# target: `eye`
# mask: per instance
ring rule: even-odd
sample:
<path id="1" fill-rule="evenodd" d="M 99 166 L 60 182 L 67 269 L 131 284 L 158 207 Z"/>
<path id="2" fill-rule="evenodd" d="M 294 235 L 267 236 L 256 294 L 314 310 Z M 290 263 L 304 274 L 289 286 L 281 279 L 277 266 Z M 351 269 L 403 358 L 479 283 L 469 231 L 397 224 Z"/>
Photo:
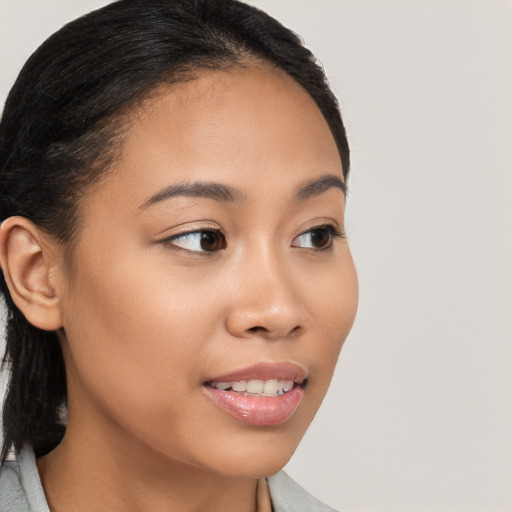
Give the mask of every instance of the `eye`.
<path id="1" fill-rule="evenodd" d="M 305 248 L 321 250 L 330 248 L 333 244 L 335 237 L 342 238 L 344 235 L 339 229 L 332 225 L 321 225 L 323 226 L 318 226 L 303 233 L 297 237 L 292 242 L 292 246 L 295 247 Z"/>
<path id="2" fill-rule="evenodd" d="M 196 231 L 178 234 L 171 237 L 162 242 L 172 245 L 191 252 L 215 252 L 226 248 L 227 244 L 224 236 L 220 230 L 199 230 Z"/>

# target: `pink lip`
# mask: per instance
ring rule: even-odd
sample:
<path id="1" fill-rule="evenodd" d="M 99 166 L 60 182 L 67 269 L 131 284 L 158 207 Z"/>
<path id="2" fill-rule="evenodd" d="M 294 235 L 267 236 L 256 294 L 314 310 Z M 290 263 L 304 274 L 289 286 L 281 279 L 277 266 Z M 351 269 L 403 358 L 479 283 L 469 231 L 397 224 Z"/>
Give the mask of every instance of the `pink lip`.
<path id="1" fill-rule="evenodd" d="M 273 397 L 259 396 L 248 396 L 229 391 L 222 391 L 216 388 L 209 386 L 205 386 L 206 393 L 213 399 L 215 404 L 235 418 L 250 425 L 261 426 L 268 426 L 282 424 L 289 420 L 294 414 L 298 408 L 305 392 L 300 386 L 296 386 L 282 395 Z"/>
<path id="2" fill-rule="evenodd" d="M 278 425 L 286 422 L 292 417 L 298 408 L 304 395 L 304 391 L 300 385 L 306 377 L 306 371 L 301 367 L 292 363 L 286 362 L 282 363 L 259 363 L 210 380 L 204 387 L 207 394 L 217 406 L 235 418 L 249 425 L 262 426 Z M 245 395 L 230 391 L 225 391 L 212 387 L 211 384 L 234 381 L 247 381 L 252 379 L 265 380 L 275 379 L 280 380 L 293 380 L 296 384 L 291 390 L 281 395 L 269 397 L 265 396 Z"/>

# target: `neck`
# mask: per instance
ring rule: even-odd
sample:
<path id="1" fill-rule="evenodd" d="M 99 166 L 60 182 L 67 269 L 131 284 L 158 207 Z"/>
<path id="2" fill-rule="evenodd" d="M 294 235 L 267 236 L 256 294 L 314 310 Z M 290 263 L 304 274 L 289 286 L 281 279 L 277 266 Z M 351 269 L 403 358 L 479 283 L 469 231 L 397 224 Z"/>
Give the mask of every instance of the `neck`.
<path id="1" fill-rule="evenodd" d="M 212 471 L 171 460 L 134 438 L 127 439 L 122 429 L 114 425 L 103 422 L 80 422 L 70 413 L 66 434 L 60 445 L 46 456 L 40 458 L 37 463 L 50 510 L 54 512 L 92 512 L 108 510 L 112 512 L 140 512 L 150 510 L 156 512 L 174 510 L 182 512 L 199 512 L 222 511 L 252 512 L 256 511 L 256 480 L 226 477 Z"/>

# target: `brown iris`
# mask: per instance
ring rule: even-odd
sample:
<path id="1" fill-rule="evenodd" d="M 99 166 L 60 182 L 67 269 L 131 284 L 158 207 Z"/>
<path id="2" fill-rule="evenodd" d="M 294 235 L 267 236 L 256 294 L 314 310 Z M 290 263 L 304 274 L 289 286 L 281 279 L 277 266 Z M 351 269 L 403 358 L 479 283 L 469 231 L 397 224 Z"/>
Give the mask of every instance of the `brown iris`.
<path id="1" fill-rule="evenodd" d="M 226 248 L 226 241 L 224 235 L 218 231 L 209 230 L 207 231 L 202 231 L 201 234 L 200 243 L 201 249 L 205 251 L 212 252 L 220 250 Z"/>
<path id="2" fill-rule="evenodd" d="M 331 241 L 332 235 L 328 229 L 324 228 L 315 229 L 310 231 L 311 241 L 313 247 L 318 248 L 323 248 L 329 245 Z"/>

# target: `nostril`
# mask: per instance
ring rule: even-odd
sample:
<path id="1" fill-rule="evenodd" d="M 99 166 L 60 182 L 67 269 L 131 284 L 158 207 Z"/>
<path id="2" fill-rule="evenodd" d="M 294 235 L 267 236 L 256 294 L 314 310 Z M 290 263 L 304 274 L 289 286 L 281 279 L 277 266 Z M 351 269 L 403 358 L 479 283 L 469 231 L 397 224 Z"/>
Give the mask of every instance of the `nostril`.
<path id="1" fill-rule="evenodd" d="M 246 332 L 251 334 L 263 336 L 269 336 L 274 334 L 273 331 L 263 326 L 253 326 L 255 327 L 247 328 Z M 298 335 L 302 330 L 302 327 L 299 325 L 297 325 L 286 334 L 289 336 Z M 276 331 L 275 335 L 279 335 Z"/>
<path id="2" fill-rule="evenodd" d="M 255 326 L 246 330 L 248 332 L 256 334 L 265 334 L 269 332 L 268 329 L 262 326 Z"/>

